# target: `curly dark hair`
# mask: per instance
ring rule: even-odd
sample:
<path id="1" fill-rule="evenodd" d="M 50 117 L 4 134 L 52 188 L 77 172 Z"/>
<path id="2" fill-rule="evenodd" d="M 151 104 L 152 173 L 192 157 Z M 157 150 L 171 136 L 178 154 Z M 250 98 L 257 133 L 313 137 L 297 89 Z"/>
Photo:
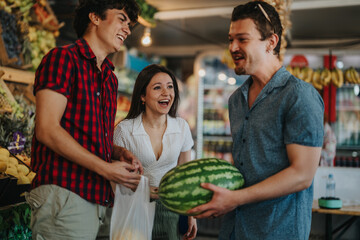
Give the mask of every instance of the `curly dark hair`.
<path id="1" fill-rule="evenodd" d="M 75 10 L 74 28 L 78 37 L 82 37 L 85 33 L 90 21 L 89 17 L 89 13 L 94 13 L 97 15 L 103 20 L 106 18 L 106 10 L 111 9 L 115 9 L 124 10 L 128 16 L 132 24 L 134 24 L 137 22 L 138 16 L 140 13 L 140 8 L 138 4 L 137 4 L 135 0 L 100 0 L 102 1 L 96 0 L 79 0 L 79 4 Z"/>
<path id="2" fill-rule="evenodd" d="M 168 74 L 171 78 L 173 83 L 175 96 L 174 101 L 169 111 L 169 115 L 176 118 L 178 105 L 180 100 L 178 84 L 175 75 L 167 68 L 163 66 L 156 64 L 151 64 L 143 69 L 139 74 L 135 82 L 134 88 L 133 90 L 130 109 L 125 119 L 133 119 L 139 116 L 143 112 L 145 111 L 145 106 L 142 104 L 141 97 L 142 96 L 146 95 L 146 89 L 152 78 L 158 73 L 164 73 Z"/>
<path id="3" fill-rule="evenodd" d="M 278 35 L 279 41 L 277 45 L 274 50 L 274 52 L 278 57 L 280 50 L 281 42 L 281 38 L 283 29 L 279 15 L 275 8 L 269 4 L 265 2 L 259 1 L 253 1 L 247 3 L 243 5 L 239 5 L 235 7 L 232 13 L 231 21 L 233 22 L 238 20 L 243 19 L 249 18 L 253 20 L 257 28 L 261 35 L 261 40 L 264 40 L 268 38 L 273 34 Z"/>

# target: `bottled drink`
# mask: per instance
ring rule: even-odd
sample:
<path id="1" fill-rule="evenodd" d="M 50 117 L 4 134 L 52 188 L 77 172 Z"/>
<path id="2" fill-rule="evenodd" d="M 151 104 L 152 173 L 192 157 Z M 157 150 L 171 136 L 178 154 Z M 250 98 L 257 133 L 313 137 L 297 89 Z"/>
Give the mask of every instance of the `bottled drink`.
<path id="1" fill-rule="evenodd" d="M 327 180 L 326 181 L 326 198 L 335 198 L 335 180 L 333 176 L 334 175 L 330 173 L 328 176 Z"/>

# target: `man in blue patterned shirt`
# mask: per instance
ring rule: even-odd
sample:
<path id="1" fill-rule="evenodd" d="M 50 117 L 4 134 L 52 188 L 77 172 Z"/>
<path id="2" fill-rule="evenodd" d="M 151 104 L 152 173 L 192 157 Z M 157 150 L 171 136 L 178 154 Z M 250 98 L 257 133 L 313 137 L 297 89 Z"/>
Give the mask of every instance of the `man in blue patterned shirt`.
<path id="1" fill-rule="evenodd" d="M 208 203 L 193 209 L 189 212 L 203 212 L 196 217 L 216 217 L 226 214 L 218 239 L 309 239 L 311 223 L 311 212 L 313 197 L 313 179 L 319 162 L 323 137 L 323 119 L 324 105 L 321 97 L 311 85 L 291 75 L 281 64 L 279 57 L 282 29 L 278 13 L 271 5 L 261 1 L 254 1 L 246 4 L 237 6 L 233 11 L 229 33 L 229 47 L 235 66 L 235 72 L 240 75 L 249 75 L 247 81 L 234 92 L 229 100 L 229 110 L 231 129 L 233 141 L 233 155 L 235 165 L 244 176 L 245 180 L 245 186 L 242 190 L 232 191 L 209 184 L 201 185 L 214 192 L 212 200 Z"/>

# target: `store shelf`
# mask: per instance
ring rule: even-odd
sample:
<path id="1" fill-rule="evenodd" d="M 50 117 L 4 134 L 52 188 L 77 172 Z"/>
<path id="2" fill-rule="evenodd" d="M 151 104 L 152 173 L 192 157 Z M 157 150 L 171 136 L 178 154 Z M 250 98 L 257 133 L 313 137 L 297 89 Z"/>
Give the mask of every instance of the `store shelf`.
<path id="1" fill-rule="evenodd" d="M 239 88 L 239 85 L 232 85 L 224 84 L 222 85 L 218 84 L 216 85 L 204 84 L 204 90 L 221 89 L 230 91 L 234 91 L 238 86 Z"/>
<path id="2" fill-rule="evenodd" d="M 35 73 L 27 71 L 17 69 L 6 67 L 0 66 L 0 70 L 4 72 L 4 74 L 2 78 L 7 81 L 9 81 L 27 84 L 33 84 L 35 79 Z"/>
<path id="3" fill-rule="evenodd" d="M 217 52 L 208 52 L 198 56 L 195 62 L 195 72 L 199 72 L 200 68 L 204 74 L 202 76 L 198 75 L 198 101 L 197 124 L 197 141 L 196 152 L 197 158 L 208 157 L 215 157 L 224 159 L 231 162 L 232 158 L 231 153 L 232 139 L 230 135 L 230 127 L 228 109 L 228 99 L 233 92 L 244 82 L 247 77 L 245 76 L 238 76 L 235 74 L 233 69 L 229 69 L 226 65 L 221 62 L 223 51 Z M 235 85 L 229 85 L 227 81 L 236 79 Z M 220 80 L 221 73 L 224 79 Z"/>
<path id="4" fill-rule="evenodd" d="M 232 137 L 230 136 L 217 136 L 203 135 L 204 142 L 205 141 L 223 141 L 232 142 Z"/>

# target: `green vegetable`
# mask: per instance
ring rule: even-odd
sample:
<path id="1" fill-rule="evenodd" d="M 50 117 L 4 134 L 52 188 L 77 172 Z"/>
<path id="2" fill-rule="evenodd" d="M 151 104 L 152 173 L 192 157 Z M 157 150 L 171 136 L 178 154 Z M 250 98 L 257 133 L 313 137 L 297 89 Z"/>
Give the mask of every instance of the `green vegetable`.
<path id="1" fill-rule="evenodd" d="M 24 240 L 32 238 L 32 233 L 30 228 L 31 210 L 28 204 L 23 204 L 15 206 L 0 211 L 0 239 L 4 239 L 15 240 L 20 239 Z"/>
<path id="2" fill-rule="evenodd" d="M 161 180 L 159 187 L 159 197 L 162 204 L 170 210 L 181 214 L 188 215 L 186 212 L 191 209 L 199 205 L 207 203 L 211 200 L 213 193 L 212 191 L 205 189 L 200 186 L 201 183 L 211 183 L 220 187 L 226 188 L 230 190 L 235 190 L 241 188 L 244 184 L 244 178 L 237 168 L 224 160 L 213 158 L 209 158 L 205 159 L 200 159 L 188 162 L 182 165 L 175 167 L 165 174 Z"/>

